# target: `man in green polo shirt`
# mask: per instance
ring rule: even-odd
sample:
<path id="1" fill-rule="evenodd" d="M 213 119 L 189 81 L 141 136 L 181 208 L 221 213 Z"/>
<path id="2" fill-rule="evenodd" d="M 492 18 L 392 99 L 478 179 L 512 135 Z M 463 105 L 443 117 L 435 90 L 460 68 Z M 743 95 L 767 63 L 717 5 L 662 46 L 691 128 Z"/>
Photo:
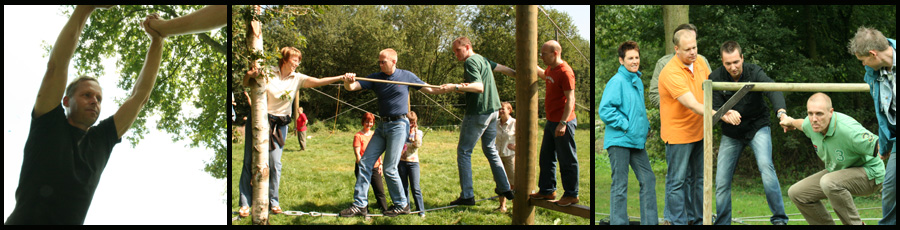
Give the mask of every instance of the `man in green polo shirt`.
<path id="1" fill-rule="evenodd" d="M 788 192 L 790 198 L 810 225 L 834 225 L 835 223 L 823 204 L 820 200 L 827 198 L 844 225 L 858 225 L 862 224 L 859 214 L 853 201 L 853 196 L 863 196 L 872 194 L 880 190 L 885 176 L 884 163 L 874 154 L 877 150 L 878 136 L 865 129 L 861 124 L 851 117 L 833 110 L 830 97 L 823 93 L 816 93 L 810 97 L 807 103 L 808 117 L 802 120 L 784 116 L 780 123 L 786 130 L 799 129 L 812 141 L 815 152 L 825 164 L 825 169 L 802 180 L 791 186 Z"/>

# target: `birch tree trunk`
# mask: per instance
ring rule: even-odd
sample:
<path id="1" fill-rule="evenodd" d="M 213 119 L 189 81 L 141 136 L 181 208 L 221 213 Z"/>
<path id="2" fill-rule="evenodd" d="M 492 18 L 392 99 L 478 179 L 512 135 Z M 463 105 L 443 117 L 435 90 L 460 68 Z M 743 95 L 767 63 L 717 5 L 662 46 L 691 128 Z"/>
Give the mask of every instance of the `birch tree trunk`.
<path id="1" fill-rule="evenodd" d="M 267 99 L 265 93 L 267 76 L 261 75 L 258 81 L 251 81 L 251 90 L 250 94 L 252 102 L 251 107 L 252 121 L 251 121 L 253 135 L 251 143 L 244 144 L 252 144 L 252 163 L 253 167 L 252 184 L 252 205 L 251 209 L 252 223 L 255 225 L 268 225 L 268 190 L 269 178 L 268 155 L 269 151 L 268 146 L 268 142 L 269 126 L 267 120 Z M 256 20 L 252 20 L 249 24 L 248 33 L 248 45 L 251 52 L 263 52 L 263 43 L 261 25 L 260 21 Z M 255 9 L 255 14 L 261 15 L 260 6 L 256 4 Z M 259 60 L 253 60 L 252 66 L 259 66 Z M 266 72 L 260 69 L 260 73 Z"/>

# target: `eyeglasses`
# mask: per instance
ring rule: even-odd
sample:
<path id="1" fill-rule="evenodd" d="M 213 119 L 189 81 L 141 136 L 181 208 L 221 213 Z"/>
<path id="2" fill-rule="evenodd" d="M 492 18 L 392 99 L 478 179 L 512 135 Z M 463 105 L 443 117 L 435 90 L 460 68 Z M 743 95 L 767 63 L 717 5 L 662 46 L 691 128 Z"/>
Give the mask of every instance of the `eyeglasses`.
<path id="1" fill-rule="evenodd" d="M 385 64 L 389 61 L 378 61 L 376 62 L 380 65 Z"/>

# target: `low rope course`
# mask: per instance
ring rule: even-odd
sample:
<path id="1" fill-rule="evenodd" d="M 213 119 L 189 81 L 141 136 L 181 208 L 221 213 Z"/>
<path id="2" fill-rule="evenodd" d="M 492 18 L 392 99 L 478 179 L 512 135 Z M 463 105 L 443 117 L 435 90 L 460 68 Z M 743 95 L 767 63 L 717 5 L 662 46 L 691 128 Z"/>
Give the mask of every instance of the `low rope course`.
<path id="1" fill-rule="evenodd" d="M 324 213 L 313 211 L 308 212 L 298 211 L 283 211 L 282 215 L 283 214 L 289 216 L 309 216 L 313 217 L 328 216 L 338 217 L 341 215 L 337 213 Z M 451 208 L 459 206 L 460 205 L 450 205 L 446 206 L 437 208 L 427 209 L 423 211 L 414 211 L 409 213 L 410 215 L 415 214 Z M 500 196 L 495 196 L 486 198 L 474 201 L 477 203 L 483 201 L 496 199 Z M 383 217 L 385 214 L 366 214 L 365 216 L 366 218 L 373 217 Z M 243 219 L 239 215 L 232 218 L 232 221 Z M 232 216 L 238 214 L 238 212 L 232 212 Z M 276 213 L 272 215 L 277 215 Z"/>
<path id="2" fill-rule="evenodd" d="M 771 216 L 770 214 L 765 216 L 761 216 L 741 217 L 732 218 L 732 223 L 736 223 L 746 225 L 751 225 L 744 222 L 770 222 L 771 220 L 767 218 Z M 861 218 L 860 220 L 867 221 L 876 220 L 880 220 L 883 218 Z M 862 208 L 856 210 L 864 210 L 881 209 L 881 207 L 873 207 L 869 208 Z M 789 219 L 789 221 L 805 222 L 805 219 Z M 642 218 L 633 216 L 628 216 L 629 220 L 630 219 L 640 220 Z M 610 214 L 605 213 L 595 212 L 595 214 L 606 216 L 610 216 Z M 800 213 L 794 213 L 785 215 L 792 216 L 803 215 Z M 662 218 L 657 219 L 661 223 L 665 220 Z M 829 213 L 834 213 L 834 210 L 828 210 Z M 602 221 L 598 220 L 593 223 L 599 223 Z M 840 221 L 840 219 L 833 219 L 833 221 Z M 717 215 L 713 215 L 714 220 Z"/>

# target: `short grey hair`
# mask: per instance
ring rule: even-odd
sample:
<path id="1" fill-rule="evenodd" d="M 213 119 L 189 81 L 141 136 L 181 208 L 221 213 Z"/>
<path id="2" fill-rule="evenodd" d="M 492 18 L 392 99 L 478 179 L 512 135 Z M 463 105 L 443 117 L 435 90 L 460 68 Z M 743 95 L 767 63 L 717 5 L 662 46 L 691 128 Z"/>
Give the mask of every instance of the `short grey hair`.
<path id="1" fill-rule="evenodd" d="M 99 83 L 96 78 L 84 75 L 77 78 L 70 83 L 67 87 L 65 92 L 65 96 L 71 98 L 75 92 L 76 89 L 81 81 L 89 80 L 97 82 L 99 85 Z"/>
<path id="2" fill-rule="evenodd" d="M 868 52 L 872 50 L 878 51 L 882 51 L 886 50 L 891 46 L 888 42 L 886 37 L 878 30 L 862 26 L 858 28 L 858 29 L 854 37 L 850 41 L 848 47 L 848 51 L 850 54 L 862 56 L 867 56 L 871 55 Z"/>

